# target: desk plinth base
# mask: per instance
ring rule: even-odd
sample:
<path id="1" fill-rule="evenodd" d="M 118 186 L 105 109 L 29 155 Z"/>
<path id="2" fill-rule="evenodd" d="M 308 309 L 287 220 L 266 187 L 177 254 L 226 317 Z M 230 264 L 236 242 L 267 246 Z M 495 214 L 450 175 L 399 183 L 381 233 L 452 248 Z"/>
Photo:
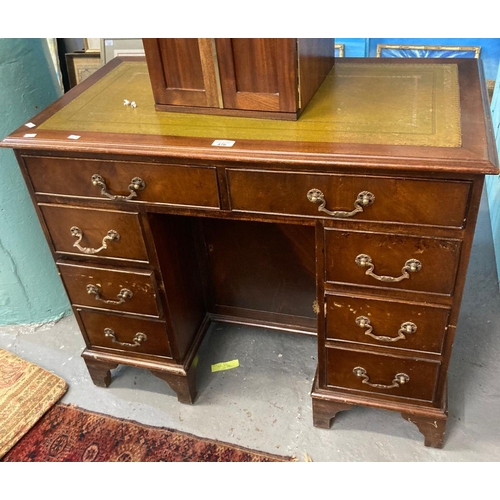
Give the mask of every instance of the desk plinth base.
<path id="1" fill-rule="evenodd" d="M 425 447 L 443 448 L 445 429 L 448 416 L 447 407 L 447 390 L 445 389 L 442 403 L 440 408 L 429 407 L 378 400 L 374 398 L 362 397 L 319 388 L 316 375 L 311 393 L 313 414 L 313 426 L 329 430 L 337 413 L 348 410 L 356 406 L 363 406 L 400 412 L 403 418 L 415 424 L 424 437 Z"/>
<path id="2" fill-rule="evenodd" d="M 187 404 L 193 404 L 196 396 L 196 369 L 194 363 L 187 367 L 181 367 L 177 365 L 170 365 L 147 360 L 133 359 L 124 356 L 94 351 L 86 349 L 82 354 L 88 370 L 94 384 L 100 387 L 108 387 L 111 383 L 111 370 L 116 368 L 121 364 L 150 370 L 156 376 L 165 381 L 176 394 L 179 402 Z"/>

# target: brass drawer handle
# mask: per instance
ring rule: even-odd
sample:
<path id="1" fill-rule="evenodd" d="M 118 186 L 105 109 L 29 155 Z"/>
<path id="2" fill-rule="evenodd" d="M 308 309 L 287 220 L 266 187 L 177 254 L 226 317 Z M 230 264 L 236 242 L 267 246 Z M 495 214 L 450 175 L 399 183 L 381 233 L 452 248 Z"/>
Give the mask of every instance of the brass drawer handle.
<path id="1" fill-rule="evenodd" d="M 307 197 L 310 202 L 315 203 L 319 203 L 318 211 L 322 211 L 335 218 L 344 218 L 351 217 L 360 212 L 364 212 L 364 208 L 374 203 L 375 197 L 371 192 L 365 191 L 359 193 L 354 203 L 355 209 L 350 212 L 346 211 L 331 211 L 325 208 L 326 202 L 323 192 L 319 189 L 313 188 L 307 192 Z"/>
<path id="2" fill-rule="evenodd" d="M 102 240 L 102 244 L 100 248 L 89 248 L 80 246 L 80 243 L 83 237 L 84 233 L 79 227 L 73 226 L 70 230 L 72 236 L 78 239 L 73 245 L 75 247 L 83 253 L 88 254 L 94 254 L 98 253 L 107 248 L 107 241 L 120 241 L 120 235 L 114 230 L 109 230 L 106 236 Z"/>
<path id="3" fill-rule="evenodd" d="M 398 277 L 384 276 L 379 276 L 373 273 L 374 265 L 370 256 L 365 254 L 361 254 L 356 257 L 355 261 L 358 266 L 363 267 L 367 267 L 365 274 L 370 276 L 380 281 L 387 282 L 399 282 L 405 279 L 410 278 L 409 272 L 413 273 L 419 271 L 422 267 L 422 263 L 415 259 L 410 259 L 406 261 L 402 269 L 402 275 Z"/>
<path id="4" fill-rule="evenodd" d="M 105 337 L 111 338 L 112 342 L 124 347 L 137 347 L 147 340 L 147 336 L 141 332 L 136 333 L 133 339 L 133 343 L 121 342 L 117 340 L 115 332 L 110 328 L 105 328 L 104 331 Z"/>
<path id="5" fill-rule="evenodd" d="M 394 337 L 376 335 L 372 333 L 373 329 L 369 318 L 364 316 L 360 316 L 355 319 L 356 324 L 362 328 L 368 328 L 364 333 L 372 337 L 377 340 L 385 342 L 394 342 L 406 339 L 405 334 L 410 334 L 416 332 L 417 327 L 414 323 L 410 322 L 406 322 L 402 323 L 398 332 L 398 336 Z"/>
<path id="6" fill-rule="evenodd" d="M 130 194 L 126 196 L 124 195 L 114 195 L 109 192 L 108 191 L 104 178 L 98 174 L 94 174 L 91 179 L 93 185 L 101 188 L 101 194 L 113 200 L 129 200 L 133 199 L 137 197 L 137 191 L 145 190 L 146 184 L 142 179 L 138 177 L 134 177 L 128 187 Z"/>
<path id="7" fill-rule="evenodd" d="M 391 385 L 380 384 L 376 384 L 369 382 L 369 377 L 366 371 L 363 367 L 358 367 L 353 368 L 353 373 L 358 377 L 363 378 L 362 383 L 366 384 L 372 387 L 380 389 L 388 389 L 397 388 L 409 382 L 410 379 L 408 375 L 404 373 L 397 373 L 394 378 Z"/>
<path id="8" fill-rule="evenodd" d="M 113 304 L 118 305 L 123 303 L 133 297 L 133 293 L 129 289 L 123 288 L 120 291 L 117 296 L 117 300 L 103 299 L 101 295 L 101 290 L 98 285 L 88 284 L 86 288 L 88 293 L 95 295 L 95 299 L 104 303 L 109 304 Z"/>

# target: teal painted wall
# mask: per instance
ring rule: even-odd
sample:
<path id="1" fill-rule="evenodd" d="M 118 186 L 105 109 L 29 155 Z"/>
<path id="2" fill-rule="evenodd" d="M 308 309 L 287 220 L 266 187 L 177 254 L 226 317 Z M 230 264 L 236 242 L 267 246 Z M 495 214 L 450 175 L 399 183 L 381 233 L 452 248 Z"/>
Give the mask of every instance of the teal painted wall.
<path id="1" fill-rule="evenodd" d="M 56 320 L 70 312 L 69 305 L 16 160 L 12 150 L 0 148 L 0 325 L 41 323 Z M 63 94 L 59 86 L 46 39 L 0 39 L 0 140 L 23 124 Z"/>
<path id="2" fill-rule="evenodd" d="M 496 263 L 497 273 L 500 281 L 500 176 L 486 176 L 486 186 L 490 215 Z M 492 100 L 491 107 L 493 126 L 495 134 L 497 148 L 500 152 L 500 67 L 499 69 Z"/>

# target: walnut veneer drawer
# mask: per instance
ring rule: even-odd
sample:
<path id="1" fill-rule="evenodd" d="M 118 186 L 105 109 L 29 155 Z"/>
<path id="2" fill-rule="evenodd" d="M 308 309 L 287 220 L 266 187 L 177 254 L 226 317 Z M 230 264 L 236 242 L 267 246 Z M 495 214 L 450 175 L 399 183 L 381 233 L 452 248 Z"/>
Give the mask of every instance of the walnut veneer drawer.
<path id="1" fill-rule="evenodd" d="M 327 282 L 382 287 L 390 289 L 400 289 L 450 295 L 453 291 L 462 242 L 458 240 L 380 233 L 367 233 L 359 231 L 346 231 L 327 228 L 325 232 L 325 278 Z"/>
<path id="2" fill-rule="evenodd" d="M 81 310 L 79 315 L 84 327 L 89 347 L 101 347 L 115 349 L 123 352 L 156 355 L 172 358 L 165 322 L 144 319 L 134 318 Z"/>
<path id="3" fill-rule="evenodd" d="M 455 227 L 462 227 L 465 221 L 471 184 L 467 182 L 436 180 L 424 180 L 348 175 L 299 173 L 268 171 L 230 170 L 227 173 L 230 190 L 231 209 L 235 211 L 282 214 L 312 217 L 336 218 L 388 222 Z M 365 206 L 357 203 L 358 195 L 369 191 L 373 196 L 372 203 Z M 324 200 L 324 210 L 343 212 L 332 215 L 324 211 L 318 211 Z M 355 211 L 358 204 L 362 211 Z"/>
<path id="4" fill-rule="evenodd" d="M 59 254 L 77 254 L 82 256 L 149 261 L 139 221 L 138 214 L 129 212 L 94 209 L 47 204 L 38 204 L 46 222 L 55 251 Z"/>
<path id="5" fill-rule="evenodd" d="M 387 396 L 416 399 L 431 402 L 434 398 L 435 389 L 441 363 L 427 360 L 387 356 L 366 352 L 333 348 L 326 348 L 326 384 L 332 388 L 348 389 L 386 395 Z"/>
<path id="6" fill-rule="evenodd" d="M 36 194 L 52 194 L 68 196 L 96 198 L 109 200 L 116 196 L 128 198 L 132 201 L 155 203 L 219 208 L 219 197 L 216 170 L 212 167 L 165 165 L 119 161 L 61 158 L 53 158 L 25 156 L 24 161 Z M 103 188 L 108 195 L 103 193 Z"/>
<path id="7" fill-rule="evenodd" d="M 76 265 L 68 262 L 57 262 L 58 268 L 71 302 L 75 306 L 79 306 L 139 314 L 160 317 L 157 292 L 157 285 L 152 271 L 109 269 L 100 267 Z"/>
<path id="8" fill-rule="evenodd" d="M 447 307 L 432 306 L 360 297 L 352 297 L 340 295 L 327 295 L 326 300 L 327 307 L 326 322 L 326 339 L 344 341 L 386 347 L 395 347 L 403 349 L 436 353 L 441 353 L 450 311 Z"/>

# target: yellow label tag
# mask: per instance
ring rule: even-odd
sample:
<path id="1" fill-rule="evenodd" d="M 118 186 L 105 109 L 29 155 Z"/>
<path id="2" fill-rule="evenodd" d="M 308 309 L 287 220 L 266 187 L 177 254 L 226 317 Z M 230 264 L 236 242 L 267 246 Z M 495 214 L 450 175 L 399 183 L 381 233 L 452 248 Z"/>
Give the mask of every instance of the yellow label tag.
<path id="1" fill-rule="evenodd" d="M 197 366 L 199 361 L 199 357 L 197 354 L 193 360 L 192 365 L 195 369 Z"/>
<path id="2" fill-rule="evenodd" d="M 239 360 L 233 360 L 231 361 L 223 362 L 211 365 L 211 371 L 214 372 L 222 371 L 234 368 L 239 367 Z"/>

